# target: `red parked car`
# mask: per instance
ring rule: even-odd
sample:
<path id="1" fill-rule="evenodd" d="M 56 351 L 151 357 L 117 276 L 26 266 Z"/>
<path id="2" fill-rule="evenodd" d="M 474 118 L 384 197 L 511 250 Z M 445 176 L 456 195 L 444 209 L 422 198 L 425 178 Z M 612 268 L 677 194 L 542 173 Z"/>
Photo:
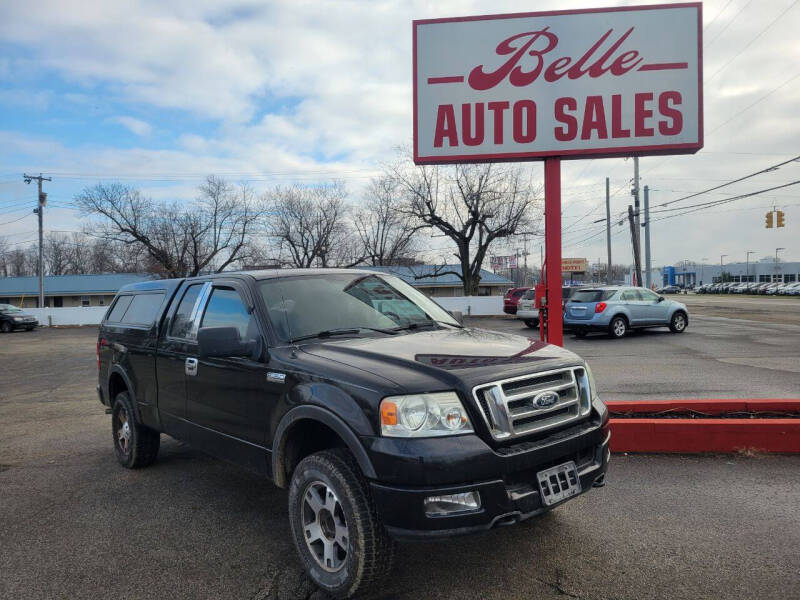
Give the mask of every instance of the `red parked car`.
<path id="1" fill-rule="evenodd" d="M 516 314 L 519 302 L 522 295 L 531 288 L 529 287 L 518 287 L 514 288 L 510 288 L 506 293 L 504 297 L 504 312 L 508 314 L 514 315 Z"/>

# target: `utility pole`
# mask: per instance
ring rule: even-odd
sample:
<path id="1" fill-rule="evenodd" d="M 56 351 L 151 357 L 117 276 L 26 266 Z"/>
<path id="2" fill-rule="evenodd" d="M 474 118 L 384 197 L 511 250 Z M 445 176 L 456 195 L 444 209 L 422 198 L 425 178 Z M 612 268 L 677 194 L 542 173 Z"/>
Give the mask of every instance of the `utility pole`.
<path id="1" fill-rule="evenodd" d="M 648 289 L 652 287 L 651 274 L 651 261 L 650 238 L 649 196 L 649 188 L 646 184 L 644 187 L 644 207 L 645 221 L 644 225 L 645 235 L 645 274 L 646 286 Z"/>
<path id="2" fill-rule="evenodd" d="M 607 255 L 607 284 L 611 285 L 613 283 L 612 278 L 612 266 L 611 243 L 611 238 L 610 201 L 610 181 L 607 176 L 605 181 L 606 201 L 606 221 Z"/>
<path id="3" fill-rule="evenodd" d="M 38 188 L 38 206 L 34 211 L 38 216 L 38 231 L 39 235 L 38 260 L 38 272 L 39 284 L 38 305 L 39 309 L 44 307 L 44 296 L 43 241 L 43 217 L 44 207 L 46 203 L 46 195 L 42 189 L 42 181 L 53 181 L 48 177 L 43 177 L 40 172 L 39 176 L 30 176 L 24 173 L 23 177 L 26 184 L 30 184 L 32 180 L 37 180 Z"/>
<path id="4" fill-rule="evenodd" d="M 642 284 L 641 264 L 639 251 L 637 230 L 635 220 L 634 208 L 629 204 L 628 211 L 628 217 L 630 226 L 633 250 L 635 270 L 636 286 L 641 286 Z"/>

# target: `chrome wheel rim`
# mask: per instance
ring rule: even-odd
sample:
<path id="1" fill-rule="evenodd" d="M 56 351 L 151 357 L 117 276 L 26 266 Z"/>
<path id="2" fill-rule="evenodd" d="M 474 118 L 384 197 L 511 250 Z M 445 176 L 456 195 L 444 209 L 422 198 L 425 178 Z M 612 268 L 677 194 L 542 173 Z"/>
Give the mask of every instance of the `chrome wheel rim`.
<path id="1" fill-rule="evenodd" d="M 336 494 L 330 486 L 320 481 L 314 481 L 307 486 L 303 495 L 301 511 L 304 540 L 310 553 L 320 567 L 329 572 L 336 572 L 342 569 L 347 558 L 348 550 L 349 533 L 342 506 Z"/>
<path id="2" fill-rule="evenodd" d="M 621 320 L 616 320 L 613 325 L 613 329 L 615 336 L 620 337 L 624 335 L 626 327 L 624 322 Z"/>
<path id="3" fill-rule="evenodd" d="M 676 315 L 676 316 L 674 320 L 674 328 L 679 331 L 683 330 L 685 327 L 685 320 L 683 316 L 681 315 Z"/>
<path id="4" fill-rule="evenodd" d="M 131 429 L 129 419 L 125 408 L 120 408 L 117 414 L 117 420 L 118 424 L 116 433 L 118 442 L 120 449 L 124 454 L 128 454 L 130 446 L 131 436 Z"/>

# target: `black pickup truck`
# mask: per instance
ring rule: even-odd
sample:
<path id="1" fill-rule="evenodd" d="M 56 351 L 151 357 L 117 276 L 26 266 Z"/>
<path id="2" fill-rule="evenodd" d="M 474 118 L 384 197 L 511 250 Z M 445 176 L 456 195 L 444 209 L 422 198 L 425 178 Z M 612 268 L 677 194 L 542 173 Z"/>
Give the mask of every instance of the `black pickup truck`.
<path id="1" fill-rule="evenodd" d="M 527 337 L 461 326 L 462 320 L 395 276 L 364 270 L 309 269 L 226 273 L 188 279 L 151 281 L 126 286 L 119 292 L 100 326 L 97 353 L 100 401 L 109 407 L 116 455 L 123 467 L 143 467 L 156 460 L 162 432 L 269 478 L 279 487 L 288 488 L 289 519 L 299 557 L 314 582 L 334 597 L 353 597 L 385 582 L 392 563 L 396 540 L 433 538 L 480 531 L 536 516 L 603 482 L 609 456 L 608 412 L 598 397 L 590 369 L 582 359 L 568 351 Z"/>

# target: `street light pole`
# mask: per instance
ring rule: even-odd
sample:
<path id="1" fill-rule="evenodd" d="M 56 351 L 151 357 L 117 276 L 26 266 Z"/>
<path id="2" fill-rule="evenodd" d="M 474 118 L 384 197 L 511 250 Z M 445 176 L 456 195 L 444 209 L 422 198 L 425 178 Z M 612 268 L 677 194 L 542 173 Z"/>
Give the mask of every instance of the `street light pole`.
<path id="1" fill-rule="evenodd" d="M 778 247 L 777 249 L 776 247 L 775 258 L 775 279 L 777 282 L 778 275 L 780 270 L 779 267 L 779 260 L 778 255 L 779 251 L 785 250 L 786 249 L 782 247 Z"/>
<path id="2" fill-rule="evenodd" d="M 703 280 L 704 282 L 704 271 L 705 261 L 709 260 L 708 259 L 708 257 L 703 257 L 701 260 L 703 261 L 701 265 L 701 284 Z"/>
<path id="3" fill-rule="evenodd" d="M 757 252 L 751 251 L 747 251 L 746 254 L 746 275 L 748 283 L 749 281 L 749 257 L 751 254 L 755 254 Z"/>
<path id="4" fill-rule="evenodd" d="M 720 282 L 722 282 L 723 278 L 723 258 L 727 256 L 727 254 L 723 254 L 721 255 L 720 256 L 720 264 L 721 268 L 720 275 Z"/>

